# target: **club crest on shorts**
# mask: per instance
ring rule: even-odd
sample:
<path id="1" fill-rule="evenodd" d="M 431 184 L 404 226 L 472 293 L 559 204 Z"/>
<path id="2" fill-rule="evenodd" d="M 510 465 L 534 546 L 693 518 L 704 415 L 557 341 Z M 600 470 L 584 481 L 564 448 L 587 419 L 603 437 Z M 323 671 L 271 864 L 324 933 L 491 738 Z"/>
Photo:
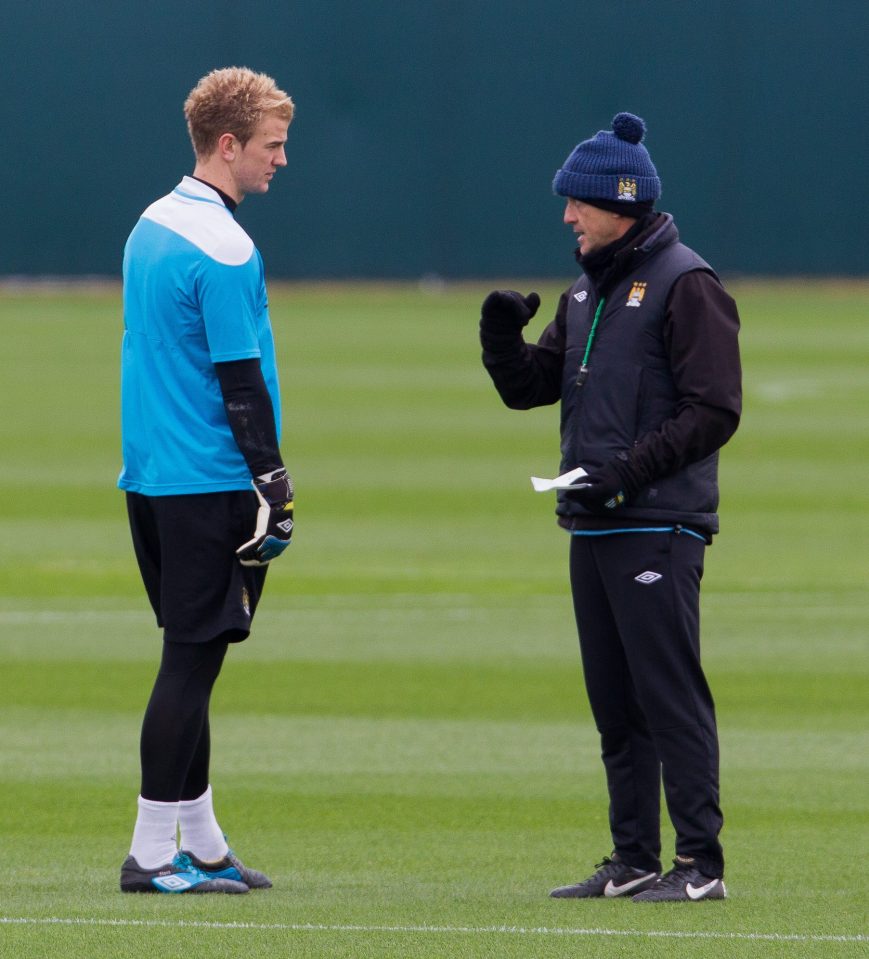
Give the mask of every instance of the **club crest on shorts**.
<path id="1" fill-rule="evenodd" d="M 663 578 L 662 574 L 648 570 L 634 577 L 636 582 L 646 585 L 654 583 Z"/>
<path id="2" fill-rule="evenodd" d="M 635 178 L 620 175 L 618 185 L 618 200 L 623 201 L 635 202 L 637 198 L 637 183 Z"/>
<path id="3" fill-rule="evenodd" d="M 630 291 L 626 304 L 627 307 L 640 307 L 646 291 L 647 283 L 645 282 L 635 282 Z"/>
<path id="4" fill-rule="evenodd" d="M 250 608 L 250 600 L 249 593 L 247 587 L 243 587 L 241 595 L 241 603 L 244 611 L 248 617 L 251 615 Z"/>

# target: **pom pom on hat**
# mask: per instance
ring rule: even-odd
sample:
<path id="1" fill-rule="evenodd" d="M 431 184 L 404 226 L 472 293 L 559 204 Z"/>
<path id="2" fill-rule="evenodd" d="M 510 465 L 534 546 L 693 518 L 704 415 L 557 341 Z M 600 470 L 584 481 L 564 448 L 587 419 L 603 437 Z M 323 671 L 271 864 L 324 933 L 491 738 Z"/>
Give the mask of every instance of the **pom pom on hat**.
<path id="1" fill-rule="evenodd" d="M 625 206 L 626 210 L 634 203 L 652 203 L 661 193 L 661 184 L 650 156 L 642 142 L 646 129 L 644 121 L 633 114 L 621 112 L 613 118 L 611 131 L 599 131 L 594 137 L 578 144 L 556 174 L 553 183 L 553 191 L 559 195 L 585 200 L 601 200 Z"/>
<path id="2" fill-rule="evenodd" d="M 623 112 L 618 114 L 613 118 L 612 125 L 612 130 L 616 137 L 631 143 L 637 144 L 641 142 L 645 134 L 646 129 L 644 121 L 640 118 L 630 113 Z"/>

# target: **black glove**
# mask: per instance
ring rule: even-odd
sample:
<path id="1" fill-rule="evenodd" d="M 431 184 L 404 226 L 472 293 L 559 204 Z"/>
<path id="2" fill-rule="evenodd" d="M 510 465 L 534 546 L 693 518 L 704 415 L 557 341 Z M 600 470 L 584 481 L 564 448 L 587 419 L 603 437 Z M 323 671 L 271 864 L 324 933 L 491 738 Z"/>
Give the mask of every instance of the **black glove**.
<path id="1" fill-rule="evenodd" d="M 505 333 L 520 332 L 536 313 L 540 304 L 540 297 L 536 292 L 532 292 L 526 297 L 515 291 L 493 291 L 487 296 L 482 305 L 480 327 L 492 333 Z"/>
<path id="2" fill-rule="evenodd" d="M 569 494 L 586 509 L 595 513 L 601 513 L 618 508 L 636 491 L 629 479 L 627 463 L 620 461 L 611 461 L 599 469 L 576 480 L 578 488 Z"/>
<path id="3" fill-rule="evenodd" d="M 253 538 L 235 550 L 240 562 L 244 566 L 264 566 L 277 557 L 290 545 L 293 530 L 294 496 L 293 484 L 286 470 L 282 468 L 253 479 L 254 489 L 261 504 L 257 514 L 257 520 Z"/>

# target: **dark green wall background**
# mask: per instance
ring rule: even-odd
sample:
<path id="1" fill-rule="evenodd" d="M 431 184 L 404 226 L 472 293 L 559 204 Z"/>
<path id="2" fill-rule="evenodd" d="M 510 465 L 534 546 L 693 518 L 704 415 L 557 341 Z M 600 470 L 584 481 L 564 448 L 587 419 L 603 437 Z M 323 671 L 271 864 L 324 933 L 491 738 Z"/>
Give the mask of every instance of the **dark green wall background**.
<path id="1" fill-rule="evenodd" d="M 276 2 L 40 2 L 5 2 L 0 32 L 1 114 L 6 160 L 0 274 L 118 274 L 124 240 L 140 211 L 193 167 L 180 105 L 198 77 L 214 67 L 241 63 L 272 74 L 297 102 L 297 119 L 290 129 L 289 164 L 266 198 L 250 197 L 238 212 L 275 277 L 571 276 L 573 237 L 561 223 L 561 201 L 550 194 L 551 176 L 576 142 L 605 127 L 619 109 L 639 113 L 649 124 L 646 142 L 663 182 L 662 208 L 675 214 L 684 239 L 726 274 L 866 274 L 867 270 L 867 179 L 869 148 L 865 103 L 869 85 L 869 4 L 866 0 L 682 2 L 588 2 L 447 0 Z"/>

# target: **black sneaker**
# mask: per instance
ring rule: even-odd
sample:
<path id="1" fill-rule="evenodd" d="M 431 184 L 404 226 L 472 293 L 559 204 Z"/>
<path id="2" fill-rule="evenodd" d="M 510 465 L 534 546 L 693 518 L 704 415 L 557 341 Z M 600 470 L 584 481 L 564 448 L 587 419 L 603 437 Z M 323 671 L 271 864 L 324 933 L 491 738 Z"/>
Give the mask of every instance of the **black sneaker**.
<path id="1" fill-rule="evenodd" d="M 121 891 L 131 893 L 233 893 L 237 894 L 249 892 L 249 888 L 245 883 L 229 878 L 213 878 L 195 866 L 186 854 L 178 853 L 170 864 L 150 870 L 143 869 L 132 855 L 128 856 L 122 866 L 120 880 Z"/>
<path id="2" fill-rule="evenodd" d="M 659 877 L 659 873 L 634 868 L 621 862 L 617 853 L 613 853 L 612 858 L 606 857 L 596 865 L 597 871 L 588 879 L 575 884 L 557 888 L 551 891 L 549 895 L 554 898 L 580 898 L 603 897 L 611 898 L 623 896 L 651 887 Z"/>
<path id="3" fill-rule="evenodd" d="M 230 848 L 226 856 L 221 860 L 214 862 L 207 862 L 199 859 L 191 853 L 185 852 L 193 866 L 212 879 L 227 879 L 243 883 L 252 889 L 266 889 L 272 887 L 272 883 L 266 875 L 259 871 L 245 867 Z"/>
<path id="4" fill-rule="evenodd" d="M 716 900 L 726 899 L 726 889 L 723 879 L 704 875 L 696 866 L 693 859 L 678 856 L 674 861 L 674 868 L 666 873 L 651 887 L 632 897 L 634 902 L 666 902 Z"/>

